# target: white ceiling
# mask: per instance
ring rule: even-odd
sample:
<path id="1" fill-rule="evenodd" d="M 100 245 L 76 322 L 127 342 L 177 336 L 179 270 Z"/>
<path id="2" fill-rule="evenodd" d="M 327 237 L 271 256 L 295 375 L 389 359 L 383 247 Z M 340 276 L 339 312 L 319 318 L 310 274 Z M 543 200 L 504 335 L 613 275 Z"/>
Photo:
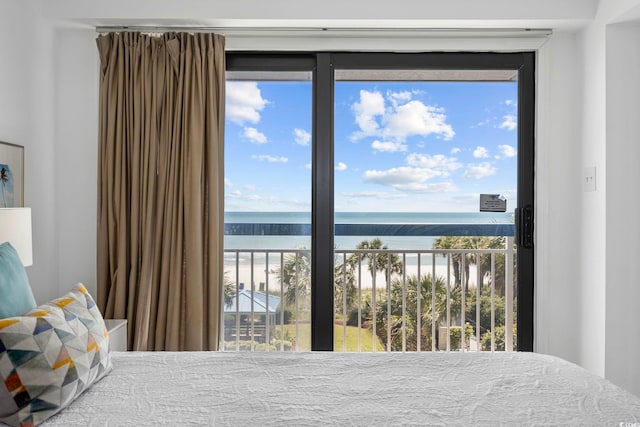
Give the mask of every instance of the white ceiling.
<path id="1" fill-rule="evenodd" d="M 320 31 L 324 28 L 335 29 L 420 29 L 435 28 L 444 29 L 467 28 L 536 28 L 569 29 L 579 28 L 592 20 L 597 10 L 599 0 L 397 0 L 391 1 L 369 0 L 321 0 L 314 2 L 299 0 L 171 0 L 112 0 L 108 1 L 86 0 L 29 0 L 37 7 L 45 18 L 92 26 L 134 26 L 240 28 L 305 28 Z"/>

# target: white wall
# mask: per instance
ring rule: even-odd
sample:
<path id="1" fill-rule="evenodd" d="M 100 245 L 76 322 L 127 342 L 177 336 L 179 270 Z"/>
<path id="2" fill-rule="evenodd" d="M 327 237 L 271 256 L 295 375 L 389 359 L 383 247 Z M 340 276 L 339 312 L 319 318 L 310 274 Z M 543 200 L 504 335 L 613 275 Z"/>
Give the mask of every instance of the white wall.
<path id="1" fill-rule="evenodd" d="M 41 16 L 37 2 L 25 1 L 0 0 L 0 140 L 25 146 L 25 205 L 32 208 L 34 263 L 27 271 L 37 302 L 44 302 L 65 292 L 76 282 L 83 281 L 91 291 L 95 291 L 96 202 L 97 126 L 97 58 L 95 50 L 95 31 L 87 29 L 71 29 Z"/>
<path id="2" fill-rule="evenodd" d="M 20 40 L 6 36 L 0 37 L 0 49 L 2 65 L 0 69 L 0 118 L 0 140 L 17 144 L 23 145 L 29 141 L 29 125 L 31 118 L 29 113 L 31 79 L 26 70 L 30 69 L 30 55 L 28 50 L 22 47 L 33 45 L 28 31 L 31 27 L 30 20 L 34 13 L 28 6 L 20 2 L 12 2 L 8 0 L 1 0 L 0 26 L 3 34 L 19 34 Z"/>
<path id="3" fill-rule="evenodd" d="M 640 395 L 640 377 L 637 357 L 640 353 L 640 333 L 638 325 L 640 290 L 638 283 L 640 276 L 640 264 L 637 259 L 640 252 L 640 192 L 637 188 L 640 183 L 640 146 L 639 142 L 640 128 L 640 22 L 609 24 L 606 29 L 606 92 L 607 96 L 606 145 L 607 180 L 606 245 L 607 250 L 606 275 L 606 326 L 605 375 L 618 384 Z"/>
<path id="4" fill-rule="evenodd" d="M 583 194 L 580 217 L 582 242 L 581 289 L 582 328 L 581 364 L 640 396 L 640 366 L 637 362 L 640 349 L 640 333 L 634 320 L 640 293 L 637 283 L 640 272 L 637 256 L 640 252 L 640 230 L 636 224 L 640 198 L 635 188 L 640 178 L 637 168 L 639 149 L 637 141 L 640 128 L 638 122 L 640 86 L 640 54 L 637 49 L 640 33 L 638 22 L 640 3 L 636 0 L 602 0 L 593 21 L 579 34 L 580 60 L 583 76 L 582 89 L 583 97 L 581 134 L 582 166 L 597 166 L 597 192 Z"/>
<path id="5" fill-rule="evenodd" d="M 579 212 L 581 203 L 580 170 L 580 139 L 577 134 L 580 122 L 579 108 L 581 104 L 580 69 L 578 63 L 575 33 L 557 31 L 539 51 L 537 75 L 537 118 L 535 188 L 536 201 L 535 232 L 536 236 L 535 269 L 535 348 L 537 352 L 555 355 L 577 363 L 582 362 L 581 352 L 582 332 L 580 305 L 581 292 L 580 281 L 581 234 L 580 223 L 574 219 Z"/>
<path id="6" fill-rule="evenodd" d="M 34 207 L 35 262 L 29 273 L 39 301 L 63 291 L 75 281 L 82 280 L 95 292 L 95 253 L 97 130 L 97 63 L 92 24 L 199 23 L 206 25 L 280 25 L 309 26 L 328 23 L 357 26 L 385 25 L 482 27 L 549 26 L 559 29 L 539 51 L 536 166 L 536 320 L 535 343 L 537 351 L 557 355 L 582 365 L 640 394 L 640 368 L 632 364 L 639 351 L 640 336 L 623 326 L 632 325 L 628 312 L 618 312 L 618 303 L 627 304 L 626 296 L 639 297 L 632 285 L 639 274 L 628 260 L 639 253 L 634 241 L 620 242 L 620 237 L 637 231 L 622 228 L 622 222 L 631 219 L 625 212 L 637 211 L 640 200 L 627 197 L 629 184 L 616 162 L 634 158 L 629 148 L 638 129 L 631 124 L 620 130 L 618 125 L 634 121 L 622 115 L 628 107 L 637 113 L 640 107 L 622 82 L 638 88 L 632 77 L 639 72 L 636 58 L 613 46 L 614 42 L 629 47 L 628 39 L 636 37 L 636 27 L 606 27 L 637 11 L 640 0 L 604 0 L 599 4 L 594 0 L 515 2 L 509 0 L 422 2 L 383 3 L 376 7 L 337 0 L 301 7 L 299 2 L 276 0 L 283 8 L 264 9 L 264 2 L 207 2 L 188 0 L 183 2 L 145 1 L 88 2 L 84 0 L 32 1 L 37 11 L 10 0 L 0 0 L 0 53 L 15 62 L 8 69 L 0 66 L 0 138 L 26 144 L 30 154 L 27 161 L 27 203 Z M 597 166 L 597 192 L 584 193 L 580 184 L 584 166 Z M 634 352 L 618 351 L 623 339 L 630 340 Z M 627 75 L 611 70 L 621 65 L 631 70 Z M 576 25 L 587 24 L 583 31 L 575 32 Z M 31 49 L 37 54 L 32 58 L 24 52 Z M 25 36 L 17 41 L 14 32 Z"/>
<path id="7" fill-rule="evenodd" d="M 64 291 L 73 281 L 81 280 L 95 291 L 96 152 L 97 148 L 97 62 L 94 42 L 95 32 L 61 16 L 101 16 L 106 21 L 115 18 L 123 6 L 107 2 L 91 8 L 85 2 L 59 1 L 54 9 L 51 2 L 42 2 L 44 12 L 36 44 L 42 53 L 38 60 L 36 91 L 42 99 L 34 100 L 33 107 L 39 119 L 37 143 L 41 156 L 50 159 L 39 166 L 43 175 L 34 191 L 40 203 L 37 212 L 47 212 L 35 220 L 34 232 L 39 235 L 38 250 L 47 262 L 35 261 L 39 269 L 32 274 L 36 295 L 40 301 L 54 293 Z M 539 52 L 539 130 L 536 167 L 538 202 L 537 222 L 539 247 L 537 251 L 537 306 L 536 344 L 541 351 L 579 362 L 579 306 L 565 303 L 578 295 L 579 254 L 575 250 L 576 242 L 580 242 L 579 227 L 569 213 L 579 200 L 577 172 L 580 164 L 573 152 L 579 149 L 579 138 L 576 134 L 577 83 L 568 86 L 567 81 L 576 82 L 575 53 L 576 43 L 571 33 L 558 33 Z M 532 12 L 525 8 L 518 11 L 511 6 L 503 11 L 503 16 L 523 20 Z M 545 20 L 554 18 L 548 2 L 539 4 L 538 16 L 544 15 Z M 575 2 L 580 8 L 580 20 L 589 14 L 583 6 L 589 2 Z M 403 50 L 402 39 L 395 39 L 394 50 Z M 517 40 L 502 47 L 509 49 L 526 42 Z M 355 47 L 358 42 L 351 38 L 341 46 Z M 434 43 L 425 41 L 423 46 L 433 48 Z M 366 16 L 371 18 L 382 11 L 375 11 Z M 440 14 L 451 13 L 444 8 Z M 484 21 L 475 20 L 476 26 Z M 482 7 L 482 14 L 489 13 Z"/>
<path id="8" fill-rule="evenodd" d="M 58 26 L 53 29 L 54 105 L 54 171 L 56 214 L 55 229 L 59 231 L 55 246 L 58 268 L 57 282 L 61 293 L 79 281 L 83 282 L 92 293 L 96 295 L 97 171 L 98 106 L 99 102 L 98 91 L 99 71 L 95 40 L 96 32 L 89 29 L 74 29 Z"/>
<path id="9" fill-rule="evenodd" d="M 581 226 L 580 262 L 577 274 L 581 289 L 579 304 L 581 308 L 580 320 L 581 328 L 580 364 L 600 375 L 604 375 L 605 309 L 606 249 L 605 245 L 606 227 L 606 189 L 607 173 L 606 166 L 605 123 L 606 115 L 605 100 L 606 90 L 604 82 L 605 73 L 604 60 L 604 40 L 602 28 L 593 25 L 580 35 L 579 40 L 578 66 L 583 77 L 580 91 L 582 95 L 582 103 L 580 107 L 581 127 L 576 134 L 581 140 L 581 151 L 574 154 L 579 162 L 579 168 L 596 167 L 596 192 L 581 192 L 582 202 L 571 214 Z M 582 180 L 582 170 L 579 175 Z"/>
<path id="10" fill-rule="evenodd" d="M 40 303 L 60 295 L 57 274 L 59 270 L 56 247 L 56 238 L 59 234 L 55 224 L 58 213 L 58 206 L 56 202 L 56 192 L 57 186 L 55 180 L 55 145 L 54 96 L 52 50 L 51 24 L 36 15 L 31 21 L 32 44 L 23 46 L 23 50 L 30 51 L 31 61 L 29 69 L 25 70 L 30 76 L 31 97 L 30 110 L 31 123 L 29 124 L 31 149 L 26 159 L 25 172 L 30 179 L 27 186 L 26 202 L 32 209 L 34 263 L 28 272 L 36 300 Z"/>
<path id="11" fill-rule="evenodd" d="M 580 97 L 579 80 L 580 70 L 576 66 L 576 41 L 573 33 L 560 32 L 552 37 L 540 50 L 538 77 L 539 83 L 537 159 L 536 163 L 537 211 L 536 328 L 536 344 L 538 351 L 557 355 L 578 363 L 582 361 L 580 350 L 582 337 L 580 305 L 572 303 L 580 296 L 580 227 L 574 216 L 576 209 L 580 204 L 580 180 L 581 162 L 576 153 L 580 153 L 580 139 L 578 134 Z M 96 147 L 96 139 L 91 127 L 96 128 L 97 100 L 92 97 L 97 88 L 97 82 L 86 77 L 78 78 L 78 69 L 93 70 L 97 75 L 94 42 L 95 35 L 80 29 L 67 29 L 55 32 L 54 57 L 69 61 L 65 67 L 73 74 L 67 78 L 62 74 L 54 78 L 53 85 L 62 98 L 55 101 L 62 106 L 84 105 L 78 111 L 56 108 L 56 147 L 57 157 L 66 172 L 58 172 L 72 175 L 78 166 L 90 167 L 95 164 L 96 154 L 86 146 Z M 78 281 L 78 276 L 95 270 L 95 234 L 77 233 L 78 222 L 85 224 L 85 229 L 90 231 L 95 221 L 95 169 L 86 172 L 87 177 L 84 181 L 65 178 L 69 186 L 56 191 L 66 193 L 68 197 L 57 197 L 62 203 L 58 208 L 57 229 L 60 233 L 56 245 L 62 252 L 69 251 L 69 255 L 59 255 L 57 277 L 64 282 Z M 76 192 L 86 195 L 81 199 L 71 196 Z M 74 129 L 76 123 L 81 125 L 81 129 Z M 77 163 L 86 158 L 84 166 Z"/>
<path id="12" fill-rule="evenodd" d="M 50 52 L 37 43 L 40 19 L 33 3 L 0 0 L 0 140 L 25 146 L 25 177 L 24 184 L 25 206 L 32 207 L 34 265 L 26 268 L 37 297 L 41 300 L 57 295 L 58 291 L 55 281 L 48 280 L 55 275 L 57 267 L 51 245 L 54 233 L 52 225 L 52 218 L 55 214 L 54 191 L 46 172 L 53 169 L 52 157 L 48 149 L 48 142 L 51 142 L 48 116 L 52 110 L 46 106 L 48 88 L 52 86 L 52 79 L 48 76 L 46 87 L 39 84 L 38 72 L 44 73 L 46 68 L 50 68 L 48 59 Z M 36 64 L 42 65 L 44 69 L 36 71 Z M 47 188 L 45 194 L 40 191 L 43 185 Z"/>

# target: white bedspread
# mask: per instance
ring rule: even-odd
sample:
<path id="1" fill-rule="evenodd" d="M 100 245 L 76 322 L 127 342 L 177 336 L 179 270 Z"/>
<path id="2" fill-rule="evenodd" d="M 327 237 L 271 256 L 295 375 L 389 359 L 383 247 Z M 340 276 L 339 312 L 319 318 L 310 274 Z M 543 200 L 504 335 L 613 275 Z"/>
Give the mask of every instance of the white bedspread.
<path id="1" fill-rule="evenodd" d="M 204 352 L 184 353 L 131 353 L 113 353 L 113 371 L 67 408 L 44 424 L 48 426 L 138 426 L 142 425 L 299 426 L 459 425 L 464 426 L 493 425 L 595 425 L 599 426 L 640 425 L 640 399 L 575 365 L 553 357 L 528 353 L 416 353 L 398 354 L 376 353 L 223 353 Z"/>

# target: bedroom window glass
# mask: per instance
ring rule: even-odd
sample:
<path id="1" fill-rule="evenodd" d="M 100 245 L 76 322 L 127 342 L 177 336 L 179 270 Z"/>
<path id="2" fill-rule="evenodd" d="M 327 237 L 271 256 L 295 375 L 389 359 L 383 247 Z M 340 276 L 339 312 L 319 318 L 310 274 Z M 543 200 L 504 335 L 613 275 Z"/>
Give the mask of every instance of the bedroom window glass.
<path id="1" fill-rule="evenodd" d="M 335 282 L 335 321 L 342 326 L 334 336 L 334 351 L 372 351 L 503 350 L 517 348 L 514 333 L 514 265 L 513 237 L 514 213 L 506 210 L 506 203 L 513 207 L 517 198 L 517 130 L 518 74 L 516 70 L 336 69 L 334 86 L 335 220 L 338 227 L 335 242 L 338 273 Z M 505 212 L 479 212 L 480 193 L 497 194 L 505 201 Z M 356 236 L 349 231 L 357 227 L 363 231 Z M 415 295 L 418 285 L 421 291 L 419 300 Z M 505 270 L 506 259 L 512 265 Z"/>
<path id="2" fill-rule="evenodd" d="M 225 348 L 232 350 L 414 351 L 533 350 L 533 195 L 535 76 L 535 53 L 253 53 L 231 52 L 227 54 L 227 94 L 225 232 Z M 480 194 L 489 198 L 484 207 L 507 200 L 504 212 L 480 212 Z M 261 321 L 256 308 L 261 304 L 276 309 L 276 319 Z M 247 295 L 248 315 L 232 299 Z M 454 212 L 444 220 L 428 220 L 429 215 Z M 434 231 L 432 222 L 446 222 L 446 226 Z M 281 186 L 270 184 L 281 175 Z M 276 240 L 283 245 L 267 245 Z M 390 218 L 389 213 L 405 215 Z"/>
<path id="3" fill-rule="evenodd" d="M 225 220 L 224 301 L 224 349 L 240 351 L 309 351 L 311 347 L 310 328 L 311 306 L 311 238 L 309 229 L 311 205 L 311 167 L 312 75 L 310 71 L 248 71 L 228 72 L 226 86 L 225 159 Z"/>

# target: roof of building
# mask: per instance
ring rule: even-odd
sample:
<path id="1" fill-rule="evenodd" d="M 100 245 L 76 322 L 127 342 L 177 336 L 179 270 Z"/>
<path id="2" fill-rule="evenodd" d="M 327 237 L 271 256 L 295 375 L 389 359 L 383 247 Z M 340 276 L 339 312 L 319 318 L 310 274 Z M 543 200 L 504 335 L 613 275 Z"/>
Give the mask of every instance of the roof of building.
<path id="1" fill-rule="evenodd" d="M 252 308 L 252 291 L 249 289 L 241 289 L 238 294 L 238 298 L 234 295 L 229 305 L 225 304 L 224 309 L 225 313 L 236 313 L 236 301 L 239 301 L 237 312 L 244 314 L 250 313 L 261 314 L 270 313 L 276 313 L 277 310 L 281 302 L 281 298 L 258 291 L 253 291 L 253 311 Z"/>

